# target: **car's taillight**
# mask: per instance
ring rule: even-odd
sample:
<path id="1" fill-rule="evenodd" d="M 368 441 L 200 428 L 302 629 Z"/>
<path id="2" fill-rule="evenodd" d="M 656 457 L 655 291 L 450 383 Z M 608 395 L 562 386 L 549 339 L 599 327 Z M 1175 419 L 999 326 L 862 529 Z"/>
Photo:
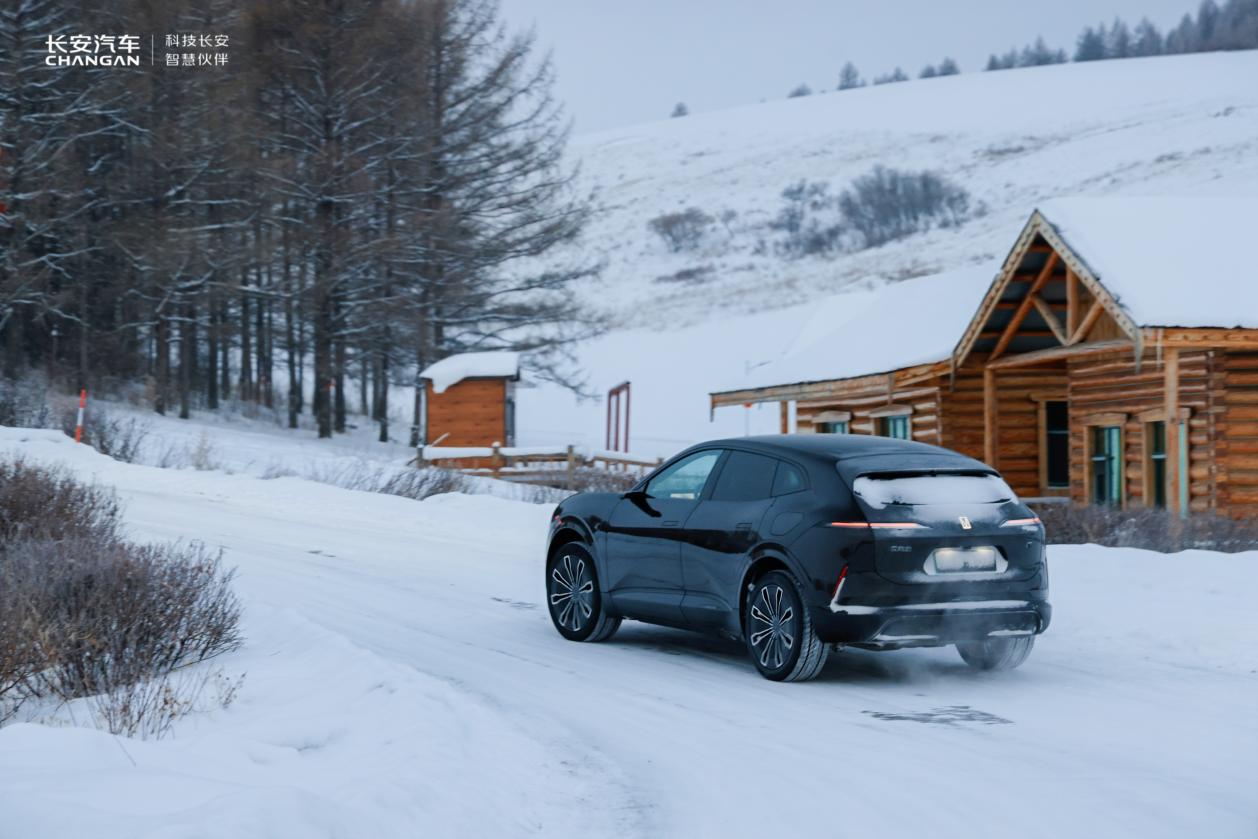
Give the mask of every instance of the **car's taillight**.
<path id="1" fill-rule="evenodd" d="M 830 522 L 827 526 L 842 528 L 896 529 L 924 529 L 924 525 L 913 522 Z"/>
<path id="2" fill-rule="evenodd" d="M 1002 527 L 1032 526 L 1041 524 L 1041 520 L 1036 516 L 1027 518 L 1011 519 L 1002 523 Z"/>

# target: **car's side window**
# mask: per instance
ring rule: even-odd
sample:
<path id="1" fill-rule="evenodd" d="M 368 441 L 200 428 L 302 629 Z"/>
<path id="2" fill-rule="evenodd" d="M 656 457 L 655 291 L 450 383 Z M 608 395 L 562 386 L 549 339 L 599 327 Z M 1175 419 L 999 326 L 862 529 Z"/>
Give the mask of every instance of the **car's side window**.
<path id="1" fill-rule="evenodd" d="M 649 497 L 663 499 L 697 500 L 701 494 L 708 479 L 721 454 L 717 449 L 698 452 L 671 465 L 663 470 L 648 483 L 646 491 Z"/>
<path id="2" fill-rule="evenodd" d="M 805 488 L 804 476 L 799 468 L 786 462 L 779 462 L 777 468 L 772 490 L 774 496 L 784 495 L 796 492 Z"/>
<path id="3" fill-rule="evenodd" d="M 738 451 L 732 451 L 723 467 L 711 496 L 712 501 L 748 501 L 769 498 L 770 496 L 778 461 L 767 456 Z"/>

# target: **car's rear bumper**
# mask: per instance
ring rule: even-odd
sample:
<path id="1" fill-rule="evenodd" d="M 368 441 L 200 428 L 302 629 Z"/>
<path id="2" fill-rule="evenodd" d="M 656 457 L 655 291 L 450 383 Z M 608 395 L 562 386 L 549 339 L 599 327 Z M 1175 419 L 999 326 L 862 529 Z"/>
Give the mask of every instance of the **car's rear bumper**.
<path id="1" fill-rule="evenodd" d="M 926 646 L 1001 637 L 1041 634 L 1050 624 L 1052 608 L 1045 598 L 1028 593 L 1014 598 L 941 602 L 914 602 L 889 605 L 846 604 L 836 608 L 826 607 L 814 609 L 814 624 L 821 640 L 834 643 L 863 644 L 888 647 L 907 646 Z"/>

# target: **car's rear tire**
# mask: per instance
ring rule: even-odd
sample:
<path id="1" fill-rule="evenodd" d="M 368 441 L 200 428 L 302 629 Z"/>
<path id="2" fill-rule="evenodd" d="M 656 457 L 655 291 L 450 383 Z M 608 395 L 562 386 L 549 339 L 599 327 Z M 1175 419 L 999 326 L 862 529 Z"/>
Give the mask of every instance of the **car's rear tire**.
<path id="1" fill-rule="evenodd" d="M 776 570 L 765 574 L 756 580 L 751 589 L 747 606 L 744 636 L 749 653 L 762 676 L 775 681 L 806 681 L 814 678 L 822 671 L 830 648 L 817 637 L 810 615 L 804 605 L 799 586 L 794 577 L 785 571 Z"/>
<path id="2" fill-rule="evenodd" d="M 974 642 L 959 642 L 955 645 L 961 657 L 970 667 L 980 670 L 1004 670 L 1016 668 L 1025 661 L 1033 649 L 1035 636 L 1028 635 L 1005 638 L 995 638 Z"/>
<path id="3" fill-rule="evenodd" d="M 547 595 L 548 609 L 555 628 L 568 640 L 594 642 L 606 640 L 620 627 L 621 618 L 610 615 L 602 602 L 594 560 L 587 548 L 579 543 L 570 543 L 560 548 L 547 566 Z"/>

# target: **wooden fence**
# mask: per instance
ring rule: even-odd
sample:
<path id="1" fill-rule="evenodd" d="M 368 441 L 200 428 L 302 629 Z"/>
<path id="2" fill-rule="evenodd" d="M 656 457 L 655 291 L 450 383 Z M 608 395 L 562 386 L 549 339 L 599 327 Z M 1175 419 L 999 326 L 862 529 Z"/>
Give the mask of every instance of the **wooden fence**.
<path id="1" fill-rule="evenodd" d="M 416 463 L 420 466 L 430 466 L 510 481 L 575 489 L 579 487 L 582 470 L 598 470 L 609 474 L 635 478 L 643 476 L 662 462 L 662 458 L 642 458 L 625 453 L 605 451 L 586 453 L 571 445 L 553 450 L 495 446 L 483 448 L 452 449 L 446 452 L 430 447 L 420 450 Z"/>

